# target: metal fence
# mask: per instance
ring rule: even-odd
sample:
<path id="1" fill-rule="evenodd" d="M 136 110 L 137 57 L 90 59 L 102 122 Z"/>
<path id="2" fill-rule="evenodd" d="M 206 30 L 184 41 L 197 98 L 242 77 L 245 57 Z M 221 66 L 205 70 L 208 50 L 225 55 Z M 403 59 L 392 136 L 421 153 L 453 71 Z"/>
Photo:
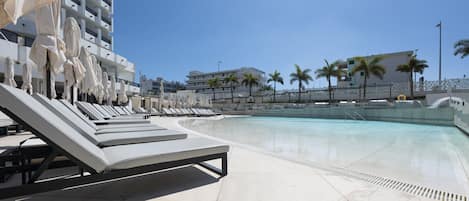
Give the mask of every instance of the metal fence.
<path id="1" fill-rule="evenodd" d="M 248 97 L 248 95 L 234 92 L 233 103 L 267 103 L 271 102 L 282 103 L 305 102 L 314 102 L 329 101 L 329 93 L 327 88 L 311 88 L 305 90 L 300 93 L 296 90 L 285 90 L 277 91 L 276 95 L 274 100 L 273 91 L 256 92 L 252 97 Z M 410 96 L 410 88 L 409 83 L 394 83 L 390 84 L 369 86 L 366 87 L 366 97 L 364 96 L 363 87 L 333 88 L 331 92 L 332 98 L 335 101 L 356 101 L 366 99 L 370 100 L 385 99 L 395 99 L 400 95 Z M 424 97 L 427 93 L 444 92 L 450 90 L 469 89 L 469 79 L 465 78 L 463 79 L 454 79 L 442 80 L 441 84 L 437 81 L 427 81 L 414 83 L 414 97 Z M 214 103 L 231 103 L 232 100 L 230 91 L 224 92 L 216 92 L 214 98 L 212 93 L 211 95 Z"/>

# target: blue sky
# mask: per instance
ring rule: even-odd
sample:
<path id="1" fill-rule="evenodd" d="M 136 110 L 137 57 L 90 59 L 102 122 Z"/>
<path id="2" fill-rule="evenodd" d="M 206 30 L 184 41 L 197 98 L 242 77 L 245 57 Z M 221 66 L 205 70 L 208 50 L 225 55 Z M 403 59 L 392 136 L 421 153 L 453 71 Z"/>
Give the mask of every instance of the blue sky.
<path id="1" fill-rule="evenodd" d="M 184 81 L 190 70 L 217 71 L 217 61 L 223 61 L 221 69 L 229 69 L 244 66 L 253 66 L 270 73 L 277 68 L 287 80 L 295 62 L 304 68 L 316 69 L 322 67 L 324 59 L 333 60 L 356 56 L 418 49 L 418 56 L 428 61 L 430 67 L 424 74 L 426 79 L 434 80 L 438 79 L 438 30 L 435 26 L 439 21 L 443 20 L 443 78 L 461 77 L 465 74 L 469 75 L 469 58 L 461 59 L 453 55 L 453 45 L 458 39 L 469 38 L 469 1 L 465 0 L 356 0 L 352 1 L 346 0 L 313 1 L 309 0 L 164 0 L 114 0 L 115 6 L 114 44 L 115 51 L 133 61 L 137 67 L 137 71 L 150 77 L 161 76 L 168 80 Z M 311 83 L 309 87 L 325 86 L 326 80 L 320 79 Z M 292 87 L 287 83 L 286 88 Z"/>

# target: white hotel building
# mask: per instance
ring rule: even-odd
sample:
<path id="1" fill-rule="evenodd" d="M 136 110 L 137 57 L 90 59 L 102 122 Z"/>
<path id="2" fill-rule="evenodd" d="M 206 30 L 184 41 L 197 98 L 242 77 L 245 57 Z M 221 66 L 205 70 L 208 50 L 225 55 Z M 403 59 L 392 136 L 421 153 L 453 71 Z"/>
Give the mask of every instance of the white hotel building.
<path id="1" fill-rule="evenodd" d="M 81 45 L 88 49 L 90 53 L 96 56 L 104 71 L 110 76 L 115 76 L 117 81 L 116 88 L 120 89 L 120 80 L 124 80 L 127 84 L 127 91 L 128 95 L 140 93 L 140 87 L 135 81 L 135 65 L 124 57 L 113 52 L 113 47 L 114 43 L 113 36 L 114 19 L 113 0 L 62 0 L 61 18 L 62 26 L 66 18 L 71 17 L 75 18 L 79 24 L 81 29 Z M 29 52 L 35 37 L 36 31 L 34 20 L 34 13 L 19 19 L 16 25 L 11 24 L 2 29 L 3 34 L 5 34 L 9 41 L 0 38 L 0 81 L 3 81 L 3 74 L 6 63 L 5 58 L 10 57 L 16 61 L 15 68 L 15 79 L 18 85 L 21 86 L 22 64 L 26 63 L 29 56 Z M 33 71 L 33 85 L 35 92 L 39 87 L 42 83 L 42 77 L 35 68 Z M 56 87 L 59 94 L 63 89 L 63 75 L 58 75 Z"/>

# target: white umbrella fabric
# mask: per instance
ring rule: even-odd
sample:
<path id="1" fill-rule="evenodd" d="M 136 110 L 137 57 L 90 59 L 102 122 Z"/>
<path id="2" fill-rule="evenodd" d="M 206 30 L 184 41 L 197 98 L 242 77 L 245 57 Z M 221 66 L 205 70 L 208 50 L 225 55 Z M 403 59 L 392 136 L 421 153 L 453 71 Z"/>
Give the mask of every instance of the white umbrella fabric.
<path id="1" fill-rule="evenodd" d="M 4 75 L 5 76 L 4 80 L 4 84 L 10 86 L 15 87 L 17 86 L 15 81 L 14 78 L 14 60 L 9 57 L 6 58 L 6 63 Z"/>
<path id="2" fill-rule="evenodd" d="M 31 94 L 33 93 L 32 78 L 32 65 L 27 63 L 25 63 L 24 65 L 23 63 L 23 68 L 22 79 L 23 83 L 21 88 L 25 91 Z"/>
<path id="3" fill-rule="evenodd" d="M 96 76 L 98 83 L 98 85 L 96 85 L 96 98 L 98 99 L 98 103 L 101 104 L 103 103 L 104 94 L 103 77 L 103 70 L 101 69 L 101 65 L 98 64 L 97 59 L 95 64 Z M 95 59 L 97 58 L 95 57 L 94 57 Z"/>
<path id="4" fill-rule="evenodd" d="M 12 23 L 16 24 L 18 18 L 28 13 L 46 5 L 50 4 L 55 1 L 59 1 L 57 0 L 0 0 L 0 28 L 4 27 L 10 23 Z"/>
<path id="5" fill-rule="evenodd" d="M 36 27 L 37 35 L 30 52 L 30 59 L 38 66 L 38 70 L 42 73 L 44 79 L 47 83 L 47 78 L 50 74 L 50 89 L 46 89 L 45 91 L 50 91 L 50 98 L 56 98 L 55 89 L 55 75 L 62 71 L 62 65 L 66 62 L 65 51 L 65 43 L 59 38 L 60 22 L 60 17 L 61 1 L 57 0 L 52 3 L 37 9 L 35 14 L 36 18 Z M 47 84 L 44 83 L 44 88 L 47 88 Z"/>
<path id="6" fill-rule="evenodd" d="M 108 100 L 109 98 L 109 91 L 108 80 L 108 76 L 107 72 L 103 72 L 102 75 L 102 83 L 104 92 L 103 93 L 103 100 L 106 100 L 108 103 L 109 104 Z"/>
<path id="7" fill-rule="evenodd" d="M 86 48 L 82 47 L 80 52 L 80 56 L 79 57 L 86 70 L 85 72 L 85 76 L 82 82 L 81 87 L 81 92 L 90 95 L 95 93 L 95 88 L 97 84 L 97 81 L 95 71 L 93 68 L 93 65 L 92 58 Z"/>
<path id="8" fill-rule="evenodd" d="M 162 79 L 160 82 L 160 89 L 159 87 L 160 93 L 159 99 L 158 103 L 159 101 L 159 105 L 158 108 L 160 112 L 162 109 L 162 102 L 164 99 L 164 83 Z"/>
<path id="9" fill-rule="evenodd" d="M 111 76 L 111 81 L 110 98 L 109 96 L 110 101 L 108 102 L 112 103 L 113 101 L 117 101 L 118 96 L 117 98 L 116 85 L 116 81 L 114 76 Z"/>
<path id="10" fill-rule="evenodd" d="M 85 78 L 86 69 L 82 63 L 79 58 L 80 54 L 80 41 L 81 37 L 80 28 L 77 22 L 74 18 L 70 17 L 66 19 L 64 26 L 64 34 L 65 50 L 66 48 L 65 55 L 67 60 L 64 65 L 64 77 L 65 81 L 64 88 L 64 96 L 66 100 L 71 100 L 74 89 L 70 91 L 72 87 L 74 88 L 79 86 L 80 82 Z"/>
<path id="11" fill-rule="evenodd" d="M 120 89 L 118 97 L 118 102 L 119 100 L 118 104 L 120 105 L 126 103 L 127 103 L 128 99 L 126 93 L 126 89 L 124 80 L 121 80 L 120 85 Z"/>

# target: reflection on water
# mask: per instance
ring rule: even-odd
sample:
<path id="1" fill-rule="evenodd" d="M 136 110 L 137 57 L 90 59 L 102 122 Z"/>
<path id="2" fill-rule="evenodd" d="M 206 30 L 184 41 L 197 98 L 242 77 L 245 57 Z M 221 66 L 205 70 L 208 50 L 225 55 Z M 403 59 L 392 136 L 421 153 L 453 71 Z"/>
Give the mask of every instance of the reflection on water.
<path id="1" fill-rule="evenodd" d="M 464 171 L 463 165 L 469 155 L 460 153 L 469 153 L 469 143 L 467 137 L 456 128 L 450 127 L 366 121 L 336 120 L 311 119 L 303 118 L 246 117 L 245 117 L 239 118 L 228 118 L 221 120 L 188 120 L 181 123 L 184 127 L 216 137 L 257 147 L 292 159 L 305 160 L 331 166 L 345 167 L 357 171 L 409 181 L 423 185 L 437 187 L 461 193 L 469 192 L 467 177 Z M 459 162 L 458 156 L 464 160 Z"/>

